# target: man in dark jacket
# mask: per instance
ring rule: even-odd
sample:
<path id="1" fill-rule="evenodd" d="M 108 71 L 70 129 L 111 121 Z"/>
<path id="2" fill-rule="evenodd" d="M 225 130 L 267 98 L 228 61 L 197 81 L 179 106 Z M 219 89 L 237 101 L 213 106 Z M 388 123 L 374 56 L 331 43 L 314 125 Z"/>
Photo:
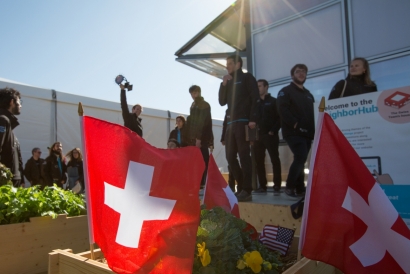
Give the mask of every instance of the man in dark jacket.
<path id="1" fill-rule="evenodd" d="M 40 158 L 42 152 L 41 152 L 40 148 L 37 148 L 37 147 L 32 149 L 32 157 L 26 162 L 24 170 L 24 174 L 32 186 L 36 185 L 40 185 L 40 186 L 42 190 L 45 186 L 44 169 L 44 165 L 46 164 L 44 159 Z"/>
<path id="2" fill-rule="evenodd" d="M 225 135 L 225 145 L 226 158 L 229 166 L 234 175 L 234 178 L 240 178 L 243 172 L 243 186 L 238 184 L 238 188 L 243 190 L 237 195 L 238 201 L 248 201 L 252 200 L 252 165 L 250 153 L 250 143 L 246 140 L 245 125 L 252 129 L 256 128 L 256 103 L 259 97 L 257 84 L 255 79 L 252 74 L 243 72 L 242 69 L 243 62 L 241 57 L 237 55 L 232 55 L 227 58 L 227 68 L 228 74 L 223 77 L 223 81 L 220 86 L 219 93 L 219 102 L 221 106 L 228 105 L 227 114 L 227 127 Z M 239 155 L 241 166 L 235 160 L 238 153 Z"/>
<path id="3" fill-rule="evenodd" d="M 189 89 L 191 96 L 194 101 L 191 106 L 190 110 L 190 114 L 187 120 L 187 125 L 188 131 L 187 136 L 189 145 L 198 147 L 201 151 L 205 164 L 205 170 L 201 182 L 201 188 L 205 185 L 206 178 L 209 158 L 209 147 L 213 145 L 213 136 L 212 125 L 211 110 L 210 106 L 204 99 L 201 95 L 201 90 L 199 86 L 193 84 Z"/>
<path id="4" fill-rule="evenodd" d="M 279 156 L 279 137 L 278 132 L 280 128 L 280 117 L 277 109 L 276 98 L 272 97 L 268 92 L 269 85 L 265 79 L 259 79 L 258 84 L 259 94 L 260 98 L 257 104 L 257 110 L 259 129 L 259 140 L 254 143 L 256 166 L 260 187 L 254 192 L 259 193 L 266 193 L 267 189 L 267 183 L 265 167 L 265 151 L 268 151 L 272 165 L 274 178 L 273 179 L 274 183 L 273 192 L 275 196 L 280 195 L 281 183 L 282 180 L 281 175 L 281 164 Z"/>
<path id="5" fill-rule="evenodd" d="M 63 155 L 63 147 L 61 142 L 55 142 L 49 149 L 49 156 L 45 160 L 46 163 L 44 167 L 44 172 L 46 180 L 46 185 L 51 186 L 55 184 L 59 187 L 63 188 L 63 185 L 67 182 L 67 177 L 66 173 L 67 171 L 67 167 L 65 162 L 65 158 Z"/>
<path id="6" fill-rule="evenodd" d="M 141 105 L 137 104 L 132 107 L 132 112 L 130 113 L 128 108 L 126 95 L 125 86 L 121 84 L 120 86 L 121 90 L 121 97 L 120 95 L 122 114 L 124 122 L 124 126 L 128 128 L 136 133 L 141 137 L 143 137 L 143 128 L 141 122 L 142 119 L 139 117 L 143 110 Z"/>
<path id="7" fill-rule="evenodd" d="M 24 186 L 23 166 L 19 142 L 16 136 L 14 135 L 13 130 L 19 125 L 18 120 L 14 115 L 19 115 L 22 105 L 19 91 L 15 90 L 16 89 L 5 87 L 7 88 L 0 89 L 0 162 L 10 169 L 10 170 L 13 175 L 12 181 L 14 186 L 17 187 Z"/>
<path id="8" fill-rule="evenodd" d="M 304 177 L 304 168 L 314 135 L 315 130 L 314 119 L 314 98 L 310 92 L 303 85 L 306 80 L 306 76 L 308 71 L 307 66 L 303 64 L 296 64 L 291 70 L 291 76 L 293 81 L 287 86 L 281 89 L 278 94 L 277 103 L 281 119 L 282 131 L 283 136 L 294 156 L 294 159 L 289 169 L 285 192 L 288 196 L 293 197 L 304 196 L 305 192 Z"/>

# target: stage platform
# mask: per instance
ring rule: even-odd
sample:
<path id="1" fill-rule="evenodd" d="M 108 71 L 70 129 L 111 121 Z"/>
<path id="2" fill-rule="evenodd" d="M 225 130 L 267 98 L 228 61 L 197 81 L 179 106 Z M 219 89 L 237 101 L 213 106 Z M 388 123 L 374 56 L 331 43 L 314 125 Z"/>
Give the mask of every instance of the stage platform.
<path id="1" fill-rule="evenodd" d="M 295 237 L 289 252 L 297 252 L 297 246 L 298 246 L 301 223 L 302 218 L 294 219 L 291 213 L 290 205 L 296 203 L 299 199 L 289 197 L 283 192 L 278 196 L 273 196 L 272 181 L 268 185 L 268 190 L 266 194 L 252 193 L 252 201 L 246 202 L 239 202 L 240 218 L 253 225 L 258 232 L 262 231 L 264 226 L 268 224 L 273 225 L 277 225 L 295 230 Z M 200 196 L 202 200 L 203 195 L 203 190 L 200 190 Z M 284 188 L 284 183 L 282 186 L 282 192 Z"/>

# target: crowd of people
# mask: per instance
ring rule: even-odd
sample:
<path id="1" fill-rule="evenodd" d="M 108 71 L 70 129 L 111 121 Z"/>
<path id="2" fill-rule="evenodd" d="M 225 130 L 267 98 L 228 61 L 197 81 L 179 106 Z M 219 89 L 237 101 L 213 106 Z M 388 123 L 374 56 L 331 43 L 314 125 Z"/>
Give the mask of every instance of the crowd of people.
<path id="1" fill-rule="evenodd" d="M 277 99 L 268 93 L 269 83 L 264 79 L 256 80 L 252 74 L 242 70 L 243 61 L 239 55 L 232 55 L 226 58 L 227 73 L 220 85 L 218 98 L 221 106 L 227 106 L 220 143 L 225 146 L 225 153 L 228 164 L 229 177 L 228 184 L 237 197 L 239 201 L 252 201 L 252 193 L 267 193 L 267 182 L 265 166 L 265 154 L 267 150 L 271 160 L 273 175 L 273 192 L 275 196 L 281 194 L 282 177 L 281 162 L 279 155 L 279 130 L 293 154 L 293 161 L 290 167 L 283 192 L 290 197 L 303 197 L 305 193 L 305 178 L 304 167 L 313 140 L 315 129 L 313 104 L 315 98 L 304 85 L 307 77 L 308 67 L 304 64 L 296 64 L 290 69 L 291 83 L 278 92 Z M 15 187 L 24 186 L 26 177 L 31 185 L 38 185 L 42 187 L 55 185 L 69 189 L 77 188 L 84 190 L 84 178 L 82 154 L 80 148 L 74 148 L 64 156 L 62 142 L 55 142 L 49 149 L 49 155 L 45 159 L 41 158 L 41 149 L 36 147 L 32 151 L 32 156 L 23 167 L 19 142 L 12 130 L 19 125 L 16 115 L 20 114 L 22 103 L 20 92 L 12 88 L 2 88 L 0 94 L 0 162 L 10 169 L 13 175 L 12 182 Z M 199 147 L 206 166 L 200 183 L 201 187 L 205 186 L 209 156 L 209 151 L 213 149 L 214 142 L 210 104 L 204 100 L 199 85 L 193 85 L 188 89 L 193 101 L 187 119 L 182 115 L 176 116 L 176 126 L 170 133 L 167 144 L 169 149 L 191 146 Z M 377 85 L 371 80 L 369 64 L 365 58 L 356 58 L 351 61 L 348 76 L 335 84 L 329 95 L 329 100 L 377 91 Z M 125 86 L 120 84 L 121 93 L 120 98 L 124 126 L 143 137 L 143 129 L 141 115 L 143 107 L 136 103 L 130 112 L 128 107 Z M 254 150 L 259 187 L 254 190 L 252 186 L 252 171 L 251 146 Z M 251 141 L 247 135 L 249 130 L 257 130 L 256 139 Z"/>
<path id="2" fill-rule="evenodd" d="M 256 80 L 252 74 L 242 70 L 243 61 L 239 55 L 232 55 L 226 58 L 227 73 L 223 78 L 219 91 L 219 102 L 221 106 L 227 106 L 226 113 L 223 124 L 221 143 L 225 146 L 225 150 L 229 174 L 228 184 L 237 197 L 239 201 L 252 201 L 252 193 L 267 193 L 267 182 L 265 166 L 265 154 L 267 150 L 270 157 L 273 173 L 273 193 L 275 197 L 281 194 L 282 176 L 281 161 L 279 155 L 279 130 L 282 129 L 282 135 L 293 155 L 293 161 L 289 169 L 286 186 L 283 192 L 290 197 L 303 197 L 305 193 L 305 179 L 304 166 L 310 150 L 315 131 L 314 114 L 314 97 L 304 85 L 307 77 L 308 67 L 304 64 L 297 64 L 291 68 L 290 73 L 292 81 L 289 85 L 279 91 L 277 98 L 268 93 L 269 83 L 264 79 Z M 187 119 L 182 115 L 176 116 L 176 126 L 170 133 L 167 145 L 169 149 L 191 146 L 196 146 L 201 150 L 206 167 L 201 182 L 201 186 L 205 184 L 209 153 L 209 149 L 213 149 L 214 141 L 210 106 L 201 95 L 201 87 L 194 85 L 188 89 L 193 100 Z M 348 76 L 334 85 L 329 95 L 329 100 L 377 91 L 377 87 L 370 77 L 370 69 L 367 60 L 363 58 L 356 58 L 351 61 Z M 134 109 L 130 114 L 127 106 L 124 86 L 121 86 L 121 101 L 125 125 L 142 137 L 141 119 Z M 252 186 L 252 172 L 251 149 L 252 145 L 255 153 L 256 170 L 259 186 L 255 191 Z M 247 138 L 247 129 L 257 129 L 257 140 L 252 141 Z M 126 121 L 132 117 L 133 122 Z"/>
<path id="3" fill-rule="evenodd" d="M 24 167 L 23 174 L 30 184 L 32 186 L 39 185 L 41 189 L 47 186 L 52 186 L 55 184 L 56 186 L 70 190 L 77 190 L 77 192 L 83 192 L 85 188 L 84 183 L 83 160 L 81 151 L 78 147 L 73 149 L 65 155 L 63 153 L 63 147 L 61 142 L 55 142 L 49 149 L 49 154 L 45 159 L 41 158 L 42 150 L 37 147 L 32 149 L 32 156 L 26 163 Z"/>
<path id="4" fill-rule="evenodd" d="M 74 189 L 77 185 L 78 192 L 84 189 L 84 181 L 83 166 L 81 150 L 77 148 L 72 149 L 67 155 L 63 155 L 63 147 L 61 142 L 55 142 L 49 149 L 49 154 L 45 159 L 41 158 L 42 152 L 40 148 L 36 147 L 32 149 L 32 156 L 26 163 L 23 169 L 23 162 L 20 149 L 20 144 L 13 131 L 19 124 L 17 117 L 20 113 L 22 105 L 21 95 L 19 91 L 15 89 L 6 87 L 0 90 L 0 162 L 10 170 L 13 176 L 11 180 L 14 187 L 24 187 L 26 184 L 25 177 L 31 186 L 37 185 L 42 189 L 47 186 L 53 186 L 54 184 L 61 188 Z"/>

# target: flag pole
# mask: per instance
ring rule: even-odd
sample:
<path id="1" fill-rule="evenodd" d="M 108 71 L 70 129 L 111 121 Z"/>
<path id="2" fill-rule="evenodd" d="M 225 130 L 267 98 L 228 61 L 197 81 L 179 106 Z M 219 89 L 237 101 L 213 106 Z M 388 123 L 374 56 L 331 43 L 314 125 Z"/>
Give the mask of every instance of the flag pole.
<path id="1" fill-rule="evenodd" d="M 301 225 L 301 229 L 298 248 L 297 261 L 301 260 L 301 254 L 303 247 L 305 235 L 306 225 L 308 216 L 308 212 L 310 199 L 310 195 L 313 173 L 314 172 L 309 172 L 304 205 L 305 209 L 303 213 Z M 323 118 L 323 114 L 325 109 L 325 97 L 322 97 L 318 108 L 319 110 L 319 114 L 317 119 L 317 123 L 315 133 L 312 149 L 309 170 L 312 171 L 313 169 L 316 156 L 317 147 L 319 142 L 321 131 Z"/>
<path id="2" fill-rule="evenodd" d="M 91 201 L 89 189 L 88 167 L 87 160 L 87 153 L 83 153 L 83 161 L 85 165 L 84 172 L 85 186 L 86 190 L 85 192 L 87 207 L 87 215 L 89 235 L 90 252 L 90 256 L 93 261 L 94 259 L 94 237 L 93 239 L 94 232 L 93 234 L 92 218 Z M 83 151 L 86 152 L 86 148 L 85 133 L 83 121 L 84 112 L 83 107 L 81 102 L 79 102 L 78 107 L 78 113 L 80 121 L 81 132 L 82 142 Z"/>

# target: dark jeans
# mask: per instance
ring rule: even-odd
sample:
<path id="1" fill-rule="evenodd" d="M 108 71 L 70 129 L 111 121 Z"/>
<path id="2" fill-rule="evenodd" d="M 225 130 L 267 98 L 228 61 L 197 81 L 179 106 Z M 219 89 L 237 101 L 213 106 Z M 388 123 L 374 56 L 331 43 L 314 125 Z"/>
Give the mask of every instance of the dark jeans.
<path id="1" fill-rule="evenodd" d="M 240 173 L 240 178 L 236 179 L 237 178 L 234 178 L 233 172 L 232 172 L 230 167 L 228 164 L 228 169 L 229 175 L 228 180 L 228 184 L 232 191 L 235 193 L 235 181 L 238 182 L 238 187 L 237 192 L 240 193 L 240 191 L 243 189 L 239 187 L 239 182 L 242 182 L 243 182 L 242 173 Z M 242 187 L 242 183 L 241 184 Z M 238 164 L 239 166 L 239 163 Z"/>
<path id="2" fill-rule="evenodd" d="M 265 135 L 261 135 L 258 141 L 257 140 L 254 144 L 256 166 L 260 187 L 266 189 L 267 187 L 267 183 L 265 165 L 265 151 L 267 150 L 269 154 L 271 160 L 274 177 L 273 179 L 274 183 L 274 189 L 280 189 L 282 180 L 281 173 L 281 164 L 279 156 L 279 149 L 278 151 L 279 143 L 279 135 L 271 135 L 267 134 Z"/>
<path id="3" fill-rule="evenodd" d="M 20 179 L 15 179 L 17 180 L 13 179 L 11 180 L 12 182 L 14 187 L 18 188 L 18 187 L 22 186 L 22 180 Z"/>
<path id="4" fill-rule="evenodd" d="M 305 192 L 304 177 L 304 165 L 307 159 L 311 146 L 312 140 L 304 137 L 298 136 L 289 136 L 285 138 L 288 145 L 294 156 L 294 159 L 289 169 L 288 177 L 286 183 L 286 188 L 294 189 L 298 192 Z"/>
<path id="5" fill-rule="evenodd" d="M 251 194 L 252 190 L 252 163 L 250 153 L 250 147 L 249 142 L 245 140 L 245 126 L 249 122 L 235 122 L 228 125 L 226 130 L 225 139 L 225 146 L 226 158 L 234 177 L 237 181 L 238 185 L 238 192 L 244 190 Z M 237 159 L 237 158 L 238 153 L 239 154 L 240 166 Z"/>
<path id="6" fill-rule="evenodd" d="M 201 182 L 201 186 L 205 186 L 207 175 L 208 166 L 209 158 L 209 150 L 207 144 L 205 146 L 201 146 L 201 150 L 200 148 L 205 164 L 205 169 L 202 178 Z"/>

